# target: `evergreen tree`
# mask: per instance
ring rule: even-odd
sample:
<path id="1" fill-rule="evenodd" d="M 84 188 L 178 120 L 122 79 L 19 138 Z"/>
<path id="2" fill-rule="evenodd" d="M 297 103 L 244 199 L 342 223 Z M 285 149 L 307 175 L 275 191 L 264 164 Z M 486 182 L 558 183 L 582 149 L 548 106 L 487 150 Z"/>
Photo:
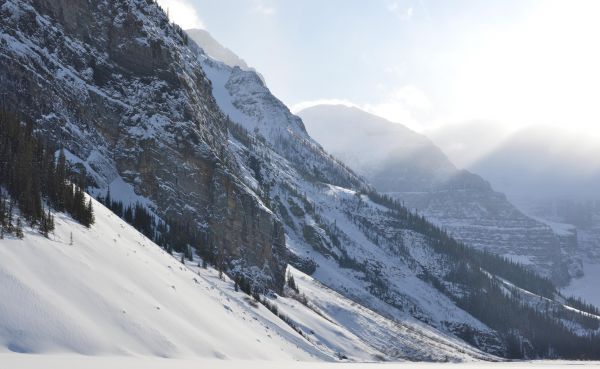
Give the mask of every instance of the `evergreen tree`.
<path id="1" fill-rule="evenodd" d="M 4 109 L 0 108 L 0 230 L 3 234 L 7 233 L 14 234 L 18 231 L 21 235 L 23 226 L 22 219 L 26 220 L 32 227 L 36 227 L 42 234 L 47 235 L 54 229 L 54 220 L 49 212 L 51 208 L 61 211 L 67 211 L 75 219 L 89 226 L 93 221 L 93 209 L 80 199 L 85 199 L 83 192 L 85 185 L 85 172 L 79 173 L 79 181 L 71 181 L 64 149 L 59 150 L 58 157 L 55 161 L 56 149 L 47 144 L 42 138 L 34 134 L 32 121 L 26 121 L 24 125 L 17 115 L 9 113 Z M 18 224 L 13 223 L 14 206 L 18 207 L 18 215 L 15 220 Z M 8 204 L 5 196 L 4 191 L 8 194 Z"/>
<path id="2" fill-rule="evenodd" d="M 20 239 L 23 239 L 24 237 L 22 225 L 21 219 L 19 217 L 16 222 L 15 231 L 15 236 Z"/>
<path id="3" fill-rule="evenodd" d="M 54 185 L 55 193 L 53 194 L 54 198 L 54 205 L 57 211 L 64 211 L 65 209 L 68 189 L 66 185 L 67 173 L 66 159 L 64 151 L 64 148 L 61 147 L 58 158 L 55 172 Z"/>

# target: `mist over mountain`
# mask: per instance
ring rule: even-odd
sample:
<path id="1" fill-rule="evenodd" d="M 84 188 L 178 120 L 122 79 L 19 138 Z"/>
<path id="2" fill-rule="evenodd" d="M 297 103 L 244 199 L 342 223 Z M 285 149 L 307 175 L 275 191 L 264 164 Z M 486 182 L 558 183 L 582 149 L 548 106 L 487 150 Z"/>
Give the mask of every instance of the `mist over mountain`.
<path id="1" fill-rule="evenodd" d="M 357 108 L 340 105 L 319 105 L 302 110 L 298 114 L 306 124 L 308 132 L 332 154 L 349 165 L 360 174 L 364 176 L 379 190 L 385 192 L 407 192 L 428 190 L 443 186 L 453 177 L 459 174 L 459 170 L 450 162 L 441 150 L 426 137 L 411 130 L 400 124 L 396 124 Z"/>
<path id="2" fill-rule="evenodd" d="M 202 29 L 189 29 L 185 31 L 193 41 L 197 43 L 204 51 L 209 56 L 228 65 L 228 66 L 233 67 L 237 66 L 244 70 L 249 70 L 250 68 L 245 61 L 232 51 L 221 44 L 206 30 Z"/>
<path id="3" fill-rule="evenodd" d="M 484 154 L 469 166 L 474 171 L 486 177 L 501 190 L 517 198 L 533 197 L 538 199 L 549 198 L 581 200 L 600 200 L 600 141 L 586 136 L 581 132 L 575 132 L 549 127 L 536 126 L 520 130 L 503 140 L 491 152 Z"/>
<path id="4" fill-rule="evenodd" d="M 600 154 L 600 139 L 595 134 L 552 125 L 534 125 L 524 128 L 514 129 L 493 121 L 473 121 L 461 123 L 444 125 L 426 130 L 425 134 L 429 137 L 458 165 L 481 175 L 490 181 L 494 187 L 503 192 L 516 201 L 520 201 L 527 198 L 541 199 L 557 198 L 579 200 L 592 200 L 600 198 L 597 189 L 600 184 L 600 162 L 596 159 Z"/>

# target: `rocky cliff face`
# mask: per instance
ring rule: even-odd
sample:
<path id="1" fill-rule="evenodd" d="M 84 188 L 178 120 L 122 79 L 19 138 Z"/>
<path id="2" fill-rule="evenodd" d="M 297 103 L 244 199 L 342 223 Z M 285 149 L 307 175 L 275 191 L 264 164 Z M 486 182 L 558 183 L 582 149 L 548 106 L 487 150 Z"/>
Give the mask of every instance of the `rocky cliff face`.
<path id="1" fill-rule="evenodd" d="M 138 0 L 104 1 L 9 1 L 2 1 L 0 33 L 0 83 L 4 92 L 3 103 L 12 109 L 23 112 L 36 123 L 36 128 L 49 140 L 64 147 L 88 168 L 92 187 L 105 188 L 120 177 L 141 197 L 148 199 L 152 209 L 162 218 L 176 218 L 200 227 L 206 246 L 223 250 L 228 262 L 259 269 L 270 279 L 269 286 L 281 288 L 285 268 L 284 235 L 280 222 L 236 176 L 236 163 L 228 149 L 225 119 L 213 99 L 211 85 L 194 54 L 187 48 L 182 32 L 170 24 L 162 11 L 152 1 Z"/>

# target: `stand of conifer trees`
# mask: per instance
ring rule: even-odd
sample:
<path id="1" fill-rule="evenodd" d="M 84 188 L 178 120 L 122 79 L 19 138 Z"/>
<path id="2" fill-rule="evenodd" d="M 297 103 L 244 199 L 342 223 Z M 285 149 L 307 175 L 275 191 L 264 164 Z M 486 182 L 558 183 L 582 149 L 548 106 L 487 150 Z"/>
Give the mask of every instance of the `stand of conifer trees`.
<path id="1" fill-rule="evenodd" d="M 374 202 L 392 209 L 393 215 L 404 227 L 411 229 L 428 237 L 431 245 L 439 252 L 459 260 L 468 260 L 473 264 L 491 273 L 499 276 L 519 286 L 544 297 L 553 298 L 556 292 L 556 288 L 550 280 L 505 257 L 494 254 L 485 250 L 481 251 L 468 246 L 456 240 L 443 229 L 430 222 L 423 216 L 412 212 L 397 200 L 387 195 L 383 195 L 373 191 L 366 194 Z"/>
<path id="2" fill-rule="evenodd" d="M 94 223 L 93 209 L 91 201 L 86 201 L 83 189 L 85 185 L 85 172 L 75 176 L 70 172 L 63 150 L 55 160 L 56 149 L 44 142 L 40 136 L 34 133 L 33 124 L 29 121 L 23 124 L 18 116 L 0 108 L 0 235 L 11 234 L 22 237 L 22 219 L 30 226 L 36 228 L 47 237 L 54 229 L 54 219 L 49 207 L 61 212 L 67 212 L 76 220 L 87 227 Z"/>
<path id="3" fill-rule="evenodd" d="M 411 212 L 397 200 L 371 191 L 368 195 L 371 200 L 392 209 L 392 214 L 402 226 L 420 233 L 426 236 L 431 246 L 438 252 L 447 256 L 454 261 L 445 280 L 464 286 L 466 292 L 461 298 L 453 297 L 458 306 L 501 334 L 507 346 L 506 356 L 510 358 L 554 358 L 596 360 L 600 359 L 600 336 L 597 332 L 599 323 L 596 318 L 572 312 L 565 308 L 560 308 L 555 312 L 529 306 L 516 297 L 507 294 L 498 278 L 491 278 L 485 271 L 509 281 L 518 286 L 536 294 L 551 299 L 556 298 L 557 290 L 551 281 L 504 257 L 469 247 L 453 238 L 444 230 L 428 221 L 425 217 Z M 591 305 L 577 299 L 569 298 L 566 303 L 590 314 L 597 314 L 598 310 Z M 577 322 L 589 330 L 587 334 L 579 334 L 565 325 L 561 319 L 571 322 Z M 433 286 L 444 292 L 444 285 L 434 278 L 430 280 Z M 473 333 L 465 332 L 467 336 L 462 338 L 469 342 L 476 338 L 468 336 Z"/>
<path id="4" fill-rule="evenodd" d="M 103 204 L 114 213 L 171 254 L 173 251 L 183 253 L 188 260 L 193 260 L 192 250 L 195 249 L 202 259 L 215 265 L 217 259 L 215 251 L 213 249 L 206 247 L 208 243 L 205 236 L 189 221 L 185 222 L 174 219 L 168 219 L 164 221 L 159 218 L 154 216 L 146 207 L 141 204 L 137 203 L 133 205 L 124 205 L 123 202 L 113 199 L 109 188 L 105 196 L 98 196 L 97 200 Z"/>

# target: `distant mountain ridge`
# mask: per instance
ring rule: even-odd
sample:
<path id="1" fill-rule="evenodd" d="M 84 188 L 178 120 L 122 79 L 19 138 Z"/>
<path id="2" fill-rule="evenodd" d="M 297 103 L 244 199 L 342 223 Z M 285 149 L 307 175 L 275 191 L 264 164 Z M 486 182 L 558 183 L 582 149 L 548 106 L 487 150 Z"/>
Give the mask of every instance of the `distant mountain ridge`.
<path id="1" fill-rule="evenodd" d="M 581 280 L 573 280 L 570 285 L 580 286 L 573 292 L 586 299 L 600 304 L 600 292 L 591 288 L 582 288 L 581 285 L 592 285 L 600 265 L 600 159 L 600 141 L 586 132 L 570 132 L 564 129 L 549 127 L 534 126 L 514 132 L 492 151 L 469 166 L 472 170 L 483 175 L 509 196 L 510 200 L 527 214 L 547 223 L 570 238 L 569 258 L 577 260 L 572 274 Z"/>
<path id="2" fill-rule="evenodd" d="M 340 105 L 321 105 L 302 110 L 298 114 L 304 121 L 310 134 L 332 154 L 349 165 L 360 174 L 366 177 L 381 192 L 415 192 L 470 187 L 485 189 L 491 189 L 490 185 L 481 178 L 466 171 L 457 169 L 440 149 L 428 138 L 411 130 L 400 124 L 393 123 L 357 108 Z"/>
<path id="3" fill-rule="evenodd" d="M 508 137 L 496 148 L 470 165 L 471 169 L 489 178 L 503 191 L 514 197 L 569 199 L 582 201 L 589 200 L 600 200 L 600 160 L 596 159 L 600 156 L 600 144 L 593 139 L 587 138 L 580 134 L 571 133 L 549 127 L 535 127 L 519 130 Z"/>
<path id="4" fill-rule="evenodd" d="M 467 244 L 524 262 L 540 273 L 550 277 L 558 283 L 564 283 L 570 279 L 570 269 L 576 270 L 578 265 L 571 265 L 568 257 L 561 248 L 571 246 L 572 240 L 556 236 L 550 227 L 524 215 L 508 201 L 505 195 L 494 191 L 489 183 L 479 176 L 465 170 L 458 169 L 434 143 L 426 137 L 407 128 L 356 108 L 340 105 L 320 105 L 305 109 L 299 112 L 310 134 L 330 152 L 366 178 L 377 190 L 391 195 L 403 201 L 405 205 L 420 212 L 436 223 L 446 228 L 456 237 Z"/>

